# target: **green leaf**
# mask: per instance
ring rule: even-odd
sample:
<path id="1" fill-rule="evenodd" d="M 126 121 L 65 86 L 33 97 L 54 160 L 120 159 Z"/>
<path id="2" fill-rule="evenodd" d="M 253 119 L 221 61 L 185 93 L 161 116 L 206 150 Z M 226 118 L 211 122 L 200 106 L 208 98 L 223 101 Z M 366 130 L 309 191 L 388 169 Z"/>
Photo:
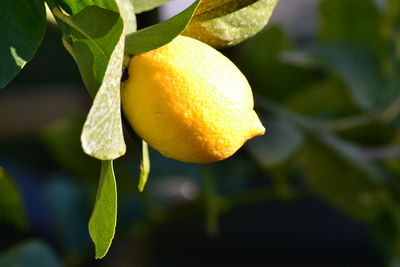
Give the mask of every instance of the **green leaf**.
<path id="1" fill-rule="evenodd" d="M 0 221 L 3 221 L 19 229 L 27 229 L 28 223 L 25 211 L 19 191 L 17 187 L 14 183 L 9 175 L 0 167 Z"/>
<path id="2" fill-rule="evenodd" d="M 83 123 L 84 125 L 84 118 L 78 117 L 68 117 L 54 123 L 51 123 L 41 134 L 43 142 L 52 158 L 59 166 L 73 174 L 73 175 L 83 179 L 90 179 L 97 175 L 97 171 L 99 167 L 99 162 L 95 159 L 85 154 L 82 150 L 80 139 Z"/>
<path id="3" fill-rule="evenodd" d="M 329 45 L 318 45 L 311 48 L 304 52 L 287 54 L 285 59 L 297 64 L 301 58 L 301 65 L 321 65 L 334 73 L 345 82 L 353 100 L 359 107 L 365 110 L 370 110 L 376 108 L 381 103 L 382 95 L 387 89 L 380 75 L 379 64 L 379 60 L 374 52 L 365 47 L 345 44 L 331 44 Z"/>
<path id="4" fill-rule="evenodd" d="M 140 165 L 140 170 L 139 183 L 138 188 L 140 192 L 142 192 L 147 182 L 150 171 L 150 161 L 149 156 L 148 145 L 143 139 L 142 141 L 142 159 Z"/>
<path id="5" fill-rule="evenodd" d="M 206 219 L 206 230 L 209 235 L 214 236 L 218 233 L 219 225 L 220 206 L 216 181 L 212 171 L 207 165 L 203 165 L 201 169 L 204 183 L 204 196 Z"/>
<path id="6" fill-rule="evenodd" d="M 288 97 L 290 94 L 298 92 L 300 88 L 314 81 L 314 75 L 310 70 L 296 66 L 283 62 L 280 57 L 282 52 L 292 48 L 292 42 L 280 26 L 272 26 L 267 31 L 263 31 L 238 47 L 233 56 L 233 61 L 243 72 L 251 83 L 252 87 L 259 93 L 261 93 L 269 99 L 273 99 L 281 101 Z M 262 69 L 260 66 L 262 63 Z"/>
<path id="7" fill-rule="evenodd" d="M 117 5 L 115 1 L 111 0 L 62 0 L 58 0 L 63 8 L 65 10 L 71 15 L 75 15 L 77 14 L 86 8 L 90 6 L 95 6 L 116 12 L 119 10 Z"/>
<path id="8" fill-rule="evenodd" d="M 229 47 L 235 45 L 248 39 L 256 34 L 263 29 L 268 22 L 278 0 L 262 0 L 254 1 L 225 0 L 221 6 L 217 6 L 213 4 L 208 5 L 211 8 L 195 15 L 190 23 L 182 34 L 202 41 L 217 48 Z M 248 5 L 243 7 L 242 3 L 247 3 Z M 232 6 L 237 8 L 235 10 L 231 10 Z M 254 3 L 248 4 L 253 1 Z"/>
<path id="9" fill-rule="evenodd" d="M 123 22 L 118 13 L 95 6 L 88 6 L 78 13 L 70 17 L 65 15 L 59 9 L 53 9 L 53 12 L 57 18 L 67 25 L 69 32 L 64 32 L 64 38 L 69 42 L 71 47 L 67 50 L 73 52 L 73 56 L 76 61 L 85 85 L 92 97 L 94 97 L 103 81 L 107 68 L 114 50 L 123 33 Z M 93 21 L 100 21 L 103 23 L 93 23 Z"/>
<path id="10" fill-rule="evenodd" d="M 170 1 L 172 0 L 132 0 L 135 8 L 135 12 L 138 13 L 139 13 L 153 9 L 161 5 Z"/>
<path id="11" fill-rule="evenodd" d="M 381 19 L 378 8 L 374 0 L 322 0 L 320 6 L 320 16 L 321 20 L 320 33 L 320 38 L 325 42 L 340 42 L 344 41 L 348 42 L 352 42 L 363 45 L 367 45 L 373 47 L 378 47 L 381 40 L 380 23 Z"/>
<path id="12" fill-rule="evenodd" d="M 333 205 L 345 213 L 355 218 L 367 221 L 372 221 L 378 216 L 381 211 L 382 207 L 379 200 L 382 195 L 385 194 L 380 184 L 370 180 L 357 168 L 350 164 L 344 159 L 324 146 L 311 145 L 303 150 L 299 159 L 299 166 L 306 176 L 306 181 L 312 190 Z"/>
<path id="13" fill-rule="evenodd" d="M 46 15 L 43 1 L 39 0 L 1 0 L 0 5 L 0 88 L 5 87 L 17 74 L 33 56 L 37 50 L 44 36 L 46 25 Z"/>
<path id="14" fill-rule="evenodd" d="M 113 168 L 113 162 L 111 161 L 103 161 L 101 170 L 100 181 L 95 204 L 94 209 L 89 222 L 89 231 L 96 248 L 96 258 L 103 258 L 108 251 L 114 238 L 117 216 L 117 191 L 115 178 Z"/>
<path id="15" fill-rule="evenodd" d="M 388 181 L 387 175 L 379 168 L 377 164 L 366 158 L 365 154 L 361 147 L 359 147 L 349 142 L 336 137 L 335 135 L 325 134 L 321 136 L 321 141 L 329 147 L 340 156 L 348 161 L 348 163 L 357 168 L 366 178 L 370 178 L 374 182 L 384 183 Z"/>
<path id="16" fill-rule="evenodd" d="M 276 166 L 283 163 L 295 153 L 301 146 L 304 142 L 304 137 L 300 129 L 299 129 L 293 124 L 281 118 L 277 118 L 273 119 L 270 119 L 267 124 L 267 130 L 266 134 L 248 141 L 247 147 L 258 162 L 263 166 L 268 168 Z"/>
<path id="17" fill-rule="evenodd" d="M 380 95 L 385 86 L 380 76 L 379 64 L 379 60 L 373 52 L 365 48 L 355 46 L 337 45 L 332 45 L 313 49 L 312 54 L 333 71 L 346 83 L 355 102 L 361 108 L 365 110 L 373 109 L 378 106 L 380 99 Z"/>
<path id="18" fill-rule="evenodd" d="M 182 32 L 190 21 L 196 9 L 199 4 L 200 0 L 198 0 L 189 7 L 177 15 L 164 22 L 148 27 L 133 33 L 126 36 L 125 47 L 125 53 L 130 54 L 137 54 L 149 51 L 155 49 L 164 45 L 169 42 Z"/>
<path id="19" fill-rule="evenodd" d="M 117 158 L 126 153 L 126 146 L 124 140 L 122 128 L 120 101 L 120 81 L 122 73 L 122 68 L 124 39 L 122 35 L 119 41 L 115 48 L 106 71 L 103 82 L 95 98 L 83 128 L 81 139 L 82 146 L 86 154 L 102 160 L 108 160 Z"/>
<path id="20" fill-rule="evenodd" d="M 33 240 L 31 241 L 26 241 L 16 246 L 15 247 L 0 254 L 0 266 L 4 267 L 8 266 L 29 267 L 33 266 L 38 267 L 49 267 L 47 266 L 55 267 L 59 267 L 63 266 L 60 261 L 57 257 L 52 249 L 46 244 L 40 241 Z"/>
<path id="21" fill-rule="evenodd" d="M 96 6 L 116 12 L 120 13 L 124 21 L 124 33 L 127 34 L 136 31 L 136 17 L 134 7 L 134 0 L 114 0 L 116 1 L 105 0 L 59 0 L 63 8 L 68 11 L 70 15 L 75 15 L 81 11 L 88 6 Z"/>
<path id="22" fill-rule="evenodd" d="M 65 15 L 59 8 L 53 7 L 52 11 L 56 18 L 68 27 L 70 31 L 64 31 L 64 35 L 63 39 L 67 49 L 76 60 L 85 84 L 92 96 L 96 96 L 92 107 L 89 113 L 82 132 L 81 139 L 83 150 L 89 155 L 102 160 L 108 160 L 117 158 L 124 154 L 126 149 L 123 137 L 120 109 L 120 82 L 122 74 L 122 65 L 124 54 L 124 24 L 119 14 L 113 11 L 95 6 L 88 6 L 79 11 L 79 8 L 72 6 L 71 10 L 74 12 L 80 11 L 76 15 L 70 16 Z M 93 23 L 93 21 L 102 21 L 102 23 Z M 115 7 L 111 6 L 111 8 L 118 8 L 114 1 Z"/>
<path id="23" fill-rule="evenodd" d="M 347 87 L 338 79 L 329 78 L 319 82 L 313 83 L 307 86 L 305 86 L 295 92 L 288 97 L 285 102 L 285 106 L 291 110 L 301 114 L 313 117 L 323 117 L 331 119 L 339 119 L 344 117 L 342 116 L 351 116 L 359 112 L 359 108 L 354 103 L 351 97 L 348 93 Z"/>

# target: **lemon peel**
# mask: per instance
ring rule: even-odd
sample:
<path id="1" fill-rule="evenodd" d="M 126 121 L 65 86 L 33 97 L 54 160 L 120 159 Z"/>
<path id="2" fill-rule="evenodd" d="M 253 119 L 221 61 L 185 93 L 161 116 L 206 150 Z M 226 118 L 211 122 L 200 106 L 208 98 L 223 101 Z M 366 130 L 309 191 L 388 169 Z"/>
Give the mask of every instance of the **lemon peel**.
<path id="1" fill-rule="evenodd" d="M 122 86 L 122 104 L 123 110 L 130 124 L 137 134 L 142 138 L 152 147 L 167 157 L 186 162 L 199 163 L 207 163 L 222 160 L 232 155 L 249 139 L 255 136 L 263 134 L 265 130 L 253 108 L 254 105 L 252 91 L 245 77 L 231 61 L 215 49 L 197 40 L 187 37 L 179 36 L 166 45 L 154 50 L 134 56 L 129 65 L 129 77 Z"/>

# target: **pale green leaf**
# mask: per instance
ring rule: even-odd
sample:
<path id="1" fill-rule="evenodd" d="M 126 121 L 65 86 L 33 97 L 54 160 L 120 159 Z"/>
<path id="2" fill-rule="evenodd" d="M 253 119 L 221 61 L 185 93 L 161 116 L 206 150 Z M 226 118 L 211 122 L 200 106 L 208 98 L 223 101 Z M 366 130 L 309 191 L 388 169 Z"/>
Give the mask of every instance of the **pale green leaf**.
<path id="1" fill-rule="evenodd" d="M 122 129 L 121 113 L 120 108 L 120 81 L 122 73 L 122 66 L 124 46 L 124 38 L 122 35 L 114 50 L 107 68 L 103 82 L 95 98 L 83 128 L 81 139 L 83 150 L 88 154 L 102 160 L 108 160 L 117 158 L 124 154 L 126 150 Z"/>
<path id="2" fill-rule="evenodd" d="M 63 40 L 71 54 L 77 62 L 81 75 L 86 86 L 94 99 L 93 105 L 89 113 L 82 132 L 81 139 L 83 149 L 87 154 L 99 159 L 104 160 L 114 159 L 119 157 L 124 154 L 126 149 L 122 132 L 122 126 L 120 110 L 120 81 L 122 74 L 122 63 L 124 55 L 124 24 L 119 14 L 108 9 L 104 9 L 97 6 L 87 6 L 71 17 L 66 15 L 56 7 L 52 7 L 52 12 L 63 25 L 69 27 L 69 32 L 64 32 Z M 94 21 L 102 21 L 102 23 L 91 23 Z"/>
<path id="3" fill-rule="evenodd" d="M 19 191 L 17 187 L 10 176 L 0 167 L 0 220 L 20 229 L 25 229 L 28 225 L 26 214 Z"/>
<path id="4" fill-rule="evenodd" d="M 0 254 L 0 267 L 33 267 L 59 267 L 63 266 L 62 264 L 55 254 L 52 248 L 46 244 L 40 241 L 33 240 L 31 241 L 26 241 Z"/>
<path id="5" fill-rule="evenodd" d="M 135 12 L 138 13 L 139 13 L 153 9 L 161 5 L 170 1 L 172 0 L 132 0 L 135 8 Z"/>
<path id="6" fill-rule="evenodd" d="M 113 168 L 113 161 L 103 161 L 100 176 L 100 182 L 96 198 L 94 209 L 89 222 L 89 230 L 91 238 L 95 244 L 96 258 L 103 258 L 108 251 L 114 238 L 117 216 L 117 191 L 115 178 Z"/>
<path id="7" fill-rule="evenodd" d="M 137 28 L 136 15 L 135 16 L 134 0 L 116 0 L 117 3 L 119 8 L 120 13 L 124 21 L 124 34 L 126 35 L 135 32 Z"/>
<path id="8" fill-rule="evenodd" d="M 150 171 L 150 161 L 149 156 L 148 145 L 143 139 L 142 141 L 142 159 L 140 165 L 140 170 L 139 183 L 138 188 L 140 192 L 142 192 L 147 182 Z"/>
<path id="9" fill-rule="evenodd" d="M 237 44 L 253 36 L 263 29 L 268 22 L 278 0 L 261 0 L 255 1 L 226 0 L 222 6 L 210 5 L 210 10 L 205 10 L 195 15 L 188 26 L 182 34 L 197 39 L 217 48 L 229 47 Z M 243 7 L 237 3 L 247 3 L 247 6 Z M 232 6 L 237 8 L 235 10 L 231 10 Z M 249 2 L 255 2 L 253 3 L 249 4 Z"/>
<path id="10" fill-rule="evenodd" d="M 143 29 L 133 33 L 126 36 L 125 49 L 126 54 L 136 54 L 146 52 L 155 49 L 164 45 L 169 42 L 182 32 L 190 21 L 196 9 L 199 4 L 200 0 L 198 0 L 189 7 L 177 15 L 168 20 L 163 22 Z"/>
<path id="11" fill-rule="evenodd" d="M 41 0 L 1 0 L 0 3 L 0 88 L 5 87 L 17 74 L 33 56 L 37 50 L 43 38 L 46 27 L 46 18 L 44 5 Z"/>
<path id="12" fill-rule="evenodd" d="M 362 45 L 378 48 L 382 41 L 381 34 L 382 28 L 380 14 L 379 10 L 374 0 L 323 0 L 320 4 L 321 20 L 319 30 L 319 34 L 323 42 L 351 42 Z"/>

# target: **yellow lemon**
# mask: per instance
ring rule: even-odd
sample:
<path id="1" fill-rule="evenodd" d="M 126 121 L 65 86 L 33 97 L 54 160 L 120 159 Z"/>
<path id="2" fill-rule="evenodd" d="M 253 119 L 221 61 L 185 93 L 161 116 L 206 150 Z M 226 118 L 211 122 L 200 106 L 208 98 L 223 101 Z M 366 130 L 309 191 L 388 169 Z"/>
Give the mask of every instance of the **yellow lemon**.
<path id="1" fill-rule="evenodd" d="M 135 132 L 151 146 L 167 157 L 186 162 L 199 163 L 206 163 L 218 161 L 227 158 L 237 151 L 247 140 L 255 136 L 263 134 L 265 130 L 253 108 L 254 104 L 251 89 L 245 77 L 235 65 L 217 50 L 199 41 L 188 37 L 179 36 L 166 45 L 157 49 L 134 56 L 131 60 L 129 67 L 129 77 L 125 82 L 122 89 L 122 105 L 124 113 Z"/>

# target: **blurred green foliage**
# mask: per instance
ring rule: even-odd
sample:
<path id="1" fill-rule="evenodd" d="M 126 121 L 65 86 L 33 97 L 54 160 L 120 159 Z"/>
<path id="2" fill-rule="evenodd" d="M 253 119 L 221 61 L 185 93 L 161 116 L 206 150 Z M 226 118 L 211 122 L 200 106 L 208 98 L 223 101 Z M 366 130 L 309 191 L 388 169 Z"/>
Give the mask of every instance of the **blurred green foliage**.
<path id="1" fill-rule="evenodd" d="M 11 177 L 0 167 L 0 221 L 3 221 L 21 230 L 27 229 L 28 224 L 25 211 L 22 202 L 19 191 L 17 187 L 14 183 Z"/>
<path id="2" fill-rule="evenodd" d="M 306 195 L 315 195 L 339 211 L 367 226 L 388 266 L 397 266 L 400 262 L 400 33 L 400 3 L 396 0 L 389 0 L 380 8 L 373 0 L 321 0 L 319 6 L 320 24 L 315 39 L 299 45 L 278 25 L 273 26 L 232 50 L 232 59 L 247 76 L 255 92 L 255 106 L 267 128 L 267 134 L 250 141 L 237 155 L 220 163 L 200 167 L 163 158 L 151 150 L 152 168 L 149 183 L 142 194 L 136 191 L 138 177 L 132 178 L 139 171 L 139 149 L 132 140 L 127 141 L 128 156 L 116 162 L 115 170 L 119 186 L 119 227 L 116 234 L 117 246 L 131 237 L 141 240 L 159 224 L 205 213 L 205 230 L 214 235 L 218 230 L 218 219 L 220 214 L 249 204 L 274 200 L 295 201 Z M 89 215 L 98 176 L 98 163 L 85 155 L 80 149 L 79 136 L 84 120 L 78 115 L 55 123 L 42 131 L 41 139 L 52 159 L 65 176 L 57 175 L 42 187 L 42 193 L 48 201 L 49 212 L 55 220 L 50 223 L 53 230 L 64 261 L 73 266 L 83 265 L 91 248 L 85 225 Z M 12 196 L 19 218 L 6 218 L 0 213 L 0 220 L 10 222 L 19 227 L 25 223 L 21 201 Z M 5 191 L 16 196 L 18 191 L 8 177 L 0 174 L 0 182 L 14 189 Z M 0 191 L 0 212 L 6 203 Z M 0 254 L 0 263 L 10 258 L 9 254 Z M 146 262 L 143 255 L 134 254 L 138 262 Z M 22 251 L 38 248 L 26 245 Z M 59 202 L 50 202 L 57 197 Z M 132 137 L 137 144 L 139 139 Z"/>
<path id="3" fill-rule="evenodd" d="M 26 241 L 26 242 L 0 254 L 0 266 L 25 266 L 46 267 L 50 266 L 55 267 L 61 267 L 62 265 L 55 255 L 52 249 L 42 242 L 35 240 Z"/>
<path id="4" fill-rule="evenodd" d="M 346 214 L 369 225 L 388 262 L 396 266 L 400 255 L 400 233 L 399 181 L 400 173 L 398 167 L 400 155 L 399 131 L 400 105 L 400 44 L 399 40 L 400 4 L 396 1 L 388 1 L 385 8 L 379 8 L 373 0 L 323 0 L 320 4 L 320 24 L 317 41 L 298 49 L 291 47 L 287 38 L 279 27 L 270 29 L 239 49 L 237 61 L 257 85 L 256 107 L 266 113 L 267 134 L 250 142 L 248 148 L 255 159 L 270 173 L 279 168 L 284 170 L 283 176 L 287 178 L 301 174 L 311 191 L 318 195 Z M 268 67 L 259 68 L 255 63 L 258 57 L 263 59 Z"/>

